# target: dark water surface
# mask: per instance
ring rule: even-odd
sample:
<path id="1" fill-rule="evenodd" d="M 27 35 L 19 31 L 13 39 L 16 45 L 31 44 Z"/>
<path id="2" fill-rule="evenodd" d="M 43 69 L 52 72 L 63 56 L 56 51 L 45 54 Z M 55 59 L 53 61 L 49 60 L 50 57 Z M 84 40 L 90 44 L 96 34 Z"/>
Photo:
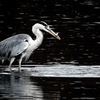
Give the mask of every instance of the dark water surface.
<path id="1" fill-rule="evenodd" d="M 57 64 L 66 64 L 66 68 L 70 70 L 66 71 L 70 75 L 74 72 L 81 76 L 75 77 L 57 77 L 60 75 L 56 72 L 56 77 L 52 77 L 52 69 L 51 72 L 51 77 L 49 76 L 43 77 L 45 76 L 39 76 L 29 75 L 23 71 L 20 73 L 16 72 L 12 72 L 12 74 L 8 73 L 7 72 L 3 73 L 4 69 L 8 66 L 0 66 L 0 100 L 100 100 L 100 79 L 93 76 L 94 75 L 100 76 L 99 72 L 100 58 L 100 0 L 0 0 L 0 40 L 2 40 L 13 35 L 21 33 L 25 33 L 30 34 L 34 38 L 35 38 L 31 31 L 32 25 L 40 21 L 44 21 L 48 23 L 52 27 L 55 32 L 59 32 L 60 38 L 61 36 L 61 41 L 56 40 L 55 38 L 50 35 L 45 33 L 43 42 L 41 46 L 33 53 L 28 62 L 29 65 L 32 64 L 32 71 L 34 67 L 37 67 L 33 64 L 42 65 L 47 64 L 47 66 L 55 64 L 58 69 Z M 75 66 L 71 68 L 70 62 L 75 62 L 72 64 L 78 64 L 77 69 Z M 85 69 L 80 65 L 90 65 Z M 80 77 L 86 73 L 87 71 L 87 77 Z M 94 67 L 91 71 L 91 67 L 98 64 L 98 67 Z M 38 70 L 34 71 L 29 73 L 38 73 Z M 65 69 L 61 69 L 61 73 L 65 72 Z M 41 72 L 45 70 L 41 66 Z M 88 77 L 88 74 L 93 75 Z M 67 66 L 69 62 L 70 67 Z M 48 72 L 47 73 L 48 76 Z"/>
<path id="2" fill-rule="evenodd" d="M 33 33 L 32 35 L 31 29 L 32 25 L 40 21 L 44 21 L 51 25 L 55 32 L 59 32 L 59 34 L 62 40 L 60 41 L 57 40 L 50 35 L 45 33 L 45 37 L 42 45 L 35 51 L 33 55 L 30 59 L 33 63 L 38 64 L 45 64 L 49 62 L 56 62 L 65 63 L 69 61 L 75 61 L 79 63 L 80 64 L 100 64 L 100 27 L 100 2 L 97 0 L 11 0 L 9 1 L 5 0 L 1 0 L 0 3 L 0 31 L 1 37 L 0 35 L 0 40 L 2 40 L 10 36 L 21 33 L 25 33 L 29 34 L 34 38 Z"/>
<path id="3" fill-rule="evenodd" d="M 100 79 L 98 78 L 76 78 L 68 77 L 70 78 L 60 77 L 44 77 L 26 76 L 25 77 L 23 73 L 19 73 L 15 72 L 17 73 L 8 74 L 4 74 L 0 75 L 0 100 L 100 100 Z"/>
<path id="4" fill-rule="evenodd" d="M 29 65 L 24 65 L 22 68 L 22 72 L 18 73 L 16 65 L 15 68 L 13 65 L 12 72 L 10 73 L 5 71 L 7 70 L 3 69 L 2 68 L 2 72 L 0 72 L 0 100 L 100 100 L 100 66 L 84 66 L 66 65 L 57 64 L 53 65 L 34 65 L 27 66 Z"/>

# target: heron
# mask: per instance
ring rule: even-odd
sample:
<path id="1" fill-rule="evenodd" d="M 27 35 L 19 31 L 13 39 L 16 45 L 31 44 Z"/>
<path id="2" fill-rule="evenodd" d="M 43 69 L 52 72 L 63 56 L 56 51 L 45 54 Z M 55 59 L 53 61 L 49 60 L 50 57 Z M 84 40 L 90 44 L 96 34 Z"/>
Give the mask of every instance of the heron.
<path id="1" fill-rule="evenodd" d="M 11 67 L 14 61 L 17 60 L 18 60 L 19 68 L 18 66 L 18 71 L 21 72 L 21 64 L 23 60 L 27 61 L 31 55 L 34 50 L 38 48 L 41 44 L 43 40 L 43 31 L 44 31 L 51 34 L 52 35 L 59 40 L 61 39 L 58 34 L 59 33 L 55 33 L 46 22 L 42 21 L 38 23 L 37 23 L 32 26 L 32 33 L 36 36 L 35 40 L 33 39 L 32 38 L 30 35 L 26 34 L 19 34 L 9 37 L 5 39 L 0 42 L 0 59 L 3 63 L 6 60 L 10 61 L 9 62 L 9 66 L 8 66 L 10 73 L 11 71 Z"/>

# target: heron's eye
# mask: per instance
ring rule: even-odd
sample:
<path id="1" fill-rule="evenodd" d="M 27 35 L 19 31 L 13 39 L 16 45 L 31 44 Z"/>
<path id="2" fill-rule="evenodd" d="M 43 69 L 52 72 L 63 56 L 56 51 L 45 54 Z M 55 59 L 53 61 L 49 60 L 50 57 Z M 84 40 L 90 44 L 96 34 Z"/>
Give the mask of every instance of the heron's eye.
<path id="1" fill-rule="evenodd" d="M 23 41 L 28 42 L 28 40 L 26 39 Z"/>

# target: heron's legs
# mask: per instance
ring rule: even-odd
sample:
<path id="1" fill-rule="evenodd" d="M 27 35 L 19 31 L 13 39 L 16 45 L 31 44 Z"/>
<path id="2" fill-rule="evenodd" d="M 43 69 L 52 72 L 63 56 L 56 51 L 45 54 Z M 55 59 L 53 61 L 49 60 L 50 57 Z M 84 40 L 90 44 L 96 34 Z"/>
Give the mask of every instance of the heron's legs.
<path id="1" fill-rule="evenodd" d="M 11 73 L 11 66 L 15 59 L 16 58 L 11 58 L 9 66 L 9 67 Z"/>
<path id="2" fill-rule="evenodd" d="M 21 72 L 21 63 L 26 54 L 27 53 L 23 52 L 19 60 L 19 64 L 18 71 Z"/>
<path id="3" fill-rule="evenodd" d="M 21 72 L 21 66 L 22 58 L 19 59 L 19 64 L 18 71 Z"/>

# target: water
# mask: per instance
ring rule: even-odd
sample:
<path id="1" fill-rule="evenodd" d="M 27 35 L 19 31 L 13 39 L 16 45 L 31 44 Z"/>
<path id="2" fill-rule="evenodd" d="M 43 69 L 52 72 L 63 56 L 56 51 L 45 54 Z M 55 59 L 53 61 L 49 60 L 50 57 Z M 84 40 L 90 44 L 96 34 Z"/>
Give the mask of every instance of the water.
<path id="1" fill-rule="evenodd" d="M 32 25 L 40 21 L 45 21 L 52 27 L 55 32 L 59 32 L 60 38 L 61 36 L 61 41 L 56 40 L 55 38 L 50 35 L 45 33 L 44 40 L 42 44 L 32 55 L 26 65 L 22 67 L 23 71 L 20 73 L 16 72 L 17 68 L 13 66 L 13 70 L 12 74 L 5 71 L 9 62 L 5 62 L 5 64 L 0 66 L 0 99 L 3 100 L 99 100 L 100 98 L 99 93 L 100 83 L 99 79 L 100 75 L 99 71 L 100 69 L 99 64 L 100 66 L 100 27 L 99 29 L 100 23 L 100 2 L 97 0 L 40 0 L 12 0 L 8 1 L 1 0 L 0 3 L 0 41 L 10 36 L 21 33 L 28 33 L 34 38 L 33 33 L 32 35 L 31 29 Z M 18 63 L 14 63 L 14 65 L 16 64 Z"/>
<path id="2" fill-rule="evenodd" d="M 22 70 L 22 71 L 20 74 L 17 70 L 17 66 L 13 66 L 12 71 L 12 73 L 6 72 L 6 67 L 3 72 L 0 72 L 0 100 L 99 100 L 100 98 L 100 92 L 99 94 L 100 86 L 100 66 L 83 66 L 71 65 L 73 64 L 67 65 L 58 64 L 54 65 L 23 65 Z"/>
<path id="3" fill-rule="evenodd" d="M 0 100 L 99 100 L 100 98 L 100 92 L 99 94 L 100 86 L 100 66 L 82 66 L 70 64 L 56 64 L 54 65 L 23 65 L 22 68 L 22 72 L 19 73 L 17 70 L 18 70 L 17 65 L 12 67 L 12 72 L 10 73 L 6 71 L 8 69 L 7 66 L 3 67 L 3 69 L 1 69 L 0 76 Z"/>

